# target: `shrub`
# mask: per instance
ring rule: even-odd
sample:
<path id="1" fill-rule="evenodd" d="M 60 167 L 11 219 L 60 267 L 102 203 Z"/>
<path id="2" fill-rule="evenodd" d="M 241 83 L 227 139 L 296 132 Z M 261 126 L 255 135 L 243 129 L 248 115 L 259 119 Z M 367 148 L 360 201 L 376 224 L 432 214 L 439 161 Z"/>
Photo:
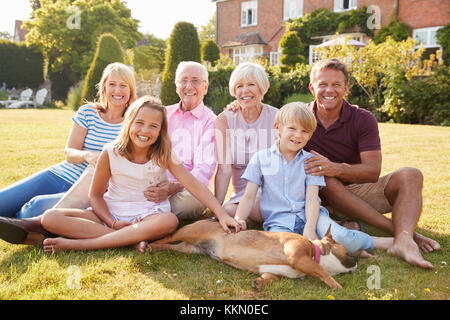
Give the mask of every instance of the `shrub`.
<path id="1" fill-rule="evenodd" d="M 78 110 L 79 107 L 83 104 L 82 99 L 82 92 L 84 84 L 84 80 L 81 80 L 75 85 L 70 88 L 68 92 L 66 102 L 66 106 L 74 110 Z"/>
<path id="2" fill-rule="evenodd" d="M 377 44 L 384 42 L 389 35 L 394 41 L 402 41 L 407 39 L 411 33 L 411 29 L 408 25 L 397 18 L 393 17 L 387 26 L 383 26 L 374 38 L 374 42 Z"/>
<path id="3" fill-rule="evenodd" d="M 284 73 L 279 66 L 265 67 L 270 83 L 270 87 L 264 98 L 263 102 L 275 107 L 280 108 L 283 104 L 286 98 L 295 93 L 309 93 L 309 75 L 311 68 L 311 66 L 304 64 L 297 64 L 296 68 L 290 72 Z"/>
<path id="4" fill-rule="evenodd" d="M 437 41 L 442 47 L 443 49 L 443 58 L 446 64 L 450 66 L 450 24 L 446 24 L 443 28 L 438 29 L 436 33 Z"/>
<path id="5" fill-rule="evenodd" d="M 432 75 L 416 77 L 396 89 L 396 98 L 390 106 L 389 110 L 394 121 L 404 123 L 439 125 L 450 126 L 450 66 L 438 66 Z"/>
<path id="6" fill-rule="evenodd" d="M 183 61 L 193 61 L 200 62 L 200 44 L 196 28 L 193 24 L 186 22 L 180 22 L 175 25 L 170 36 L 168 49 L 166 53 L 165 65 L 162 78 L 162 83 L 160 97 L 161 100 L 164 105 L 170 105 L 178 102 L 179 98 L 176 92 L 175 79 L 175 74 L 178 64 Z"/>
<path id="7" fill-rule="evenodd" d="M 202 60 L 205 61 L 210 62 L 212 66 L 215 66 L 216 62 L 220 59 L 220 50 L 215 41 L 210 39 L 211 40 L 206 40 L 202 47 L 201 46 Z"/>
<path id="8" fill-rule="evenodd" d="M 108 64 L 115 62 L 124 62 L 124 58 L 123 51 L 117 38 L 113 35 L 108 33 L 100 36 L 98 40 L 96 52 L 94 58 L 88 71 L 85 80 L 82 92 L 82 101 L 94 101 L 96 97 L 97 93 L 96 85 L 100 82 L 103 71 Z"/>
<path id="9" fill-rule="evenodd" d="M 297 63 L 304 63 L 305 59 L 301 53 L 303 49 L 303 45 L 301 41 L 296 32 L 291 31 L 284 34 L 280 41 L 279 45 L 281 49 L 281 53 L 280 62 L 282 66 L 282 70 L 285 72 L 294 69 Z"/>
<path id="10" fill-rule="evenodd" d="M 24 44 L 20 44 L 7 40 L 0 40 L 0 84 L 4 82 L 6 83 L 8 88 L 21 88 L 25 87 L 36 88 L 44 81 L 44 62 L 42 53 L 34 47 L 29 47 Z"/>
<path id="11" fill-rule="evenodd" d="M 218 115 L 228 103 L 232 102 L 235 98 L 229 94 L 229 81 L 231 74 L 235 67 L 235 64 L 223 64 L 219 62 L 216 66 L 208 69 L 209 77 L 209 83 L 208 92 L 204 99 L 204 103 L 208 106 Z"/>

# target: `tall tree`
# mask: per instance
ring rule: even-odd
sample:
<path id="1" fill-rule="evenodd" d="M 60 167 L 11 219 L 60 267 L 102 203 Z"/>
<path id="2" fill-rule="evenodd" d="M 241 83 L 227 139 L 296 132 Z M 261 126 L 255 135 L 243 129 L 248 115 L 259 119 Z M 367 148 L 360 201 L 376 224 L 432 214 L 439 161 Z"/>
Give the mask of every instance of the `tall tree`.
<path id="1" fill-rule="evenodd" d="M 32 0 L 31 4 L 34 11 L 30 20 L 24 22 L 24 26 L 29 32 L 26 37 L 27 43 L 39 46 L 42 50 L 47 63 L 49 72 L 59 74 L 59 78 L 65 78 L 71 85 L 84 77 L 93 59 L 97 40 L 100 34 L 111 33 L 118 38 L 122 47 L 126 49 L 135 47 L 137 41 L 143 37 L 138 31 L 138 20 L 132 19 L 131 12 L 121 0 L 111 0 L 107 1 L 101 0 Z"/>
<path id="2" fill-rule="evenodd" d="M 207 40 L 214 40 L 215 42 L 216 28 L 216 12 L 215 12 L 209 21 L 207 25 L 203 26 L 200 27 L 199 36 L 200 42 L 203 43 Z"/>
<path id="3" fill-rule="evenodd" d="M 87 74 L 82 93 L 82 101 L 94 101 L 96 97 L 97 91 L 96 85 L 100 82 L 103 71 L 109 63 L 118 62 L 124 63 L 124 56 L 123 51 L 117 38 L 111 34 L 103 34 L 99 38 L 95 55 Z"/>
<path id="4" fill-rule="evenodd" d="M 201 57 L 200 54 L 200 44 L 196 28 L 193 24 L 186 22 L 178 22 L 174 27 L 169 40 L 169 46 L 166 55 L 165 65 L 162 80 L 162 84 L 160 96 L 161 101 L 166 105 L 173 104 L 180 100 L 176 92 L 175 79 L 175 74 L 178 64 L 183 61 L 193 61 L 200 62 Z"/>

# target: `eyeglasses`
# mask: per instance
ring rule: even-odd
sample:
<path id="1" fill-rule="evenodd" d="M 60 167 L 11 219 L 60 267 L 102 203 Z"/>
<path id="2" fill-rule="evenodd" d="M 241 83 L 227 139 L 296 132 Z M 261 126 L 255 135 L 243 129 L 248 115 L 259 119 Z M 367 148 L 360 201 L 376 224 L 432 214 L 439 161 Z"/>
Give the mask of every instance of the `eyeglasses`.
<path id="1" fill-rule="evenodd" d="M 188 87 L 186 86 L 190 83 L 193 87 L 199 87 L 203 82 L 207 82 L 204 80 L 198 79 L 186 80 L 188 79 L 185 79 L 177 81 L 177 84 L 183 87 Z"/>

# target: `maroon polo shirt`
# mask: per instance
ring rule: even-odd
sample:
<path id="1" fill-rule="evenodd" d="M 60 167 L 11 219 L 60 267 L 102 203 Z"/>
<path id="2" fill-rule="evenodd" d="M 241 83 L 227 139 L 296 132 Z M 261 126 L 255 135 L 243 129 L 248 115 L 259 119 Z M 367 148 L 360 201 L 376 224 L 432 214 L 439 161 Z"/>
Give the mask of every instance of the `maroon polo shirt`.
<path id="1" fill-rule="evenodd" d="M 381 146 L 377 121 L 372 113 L 355 105 L 350 104 L 344 99 L 343 105 L 339 119 L 327 129 L 325 129 L 318 118 L 316 113 L 317 109 L 316 101 L 311 102 L 309 106 L 316 116 L 317 122 L 317 127 L 312 137 L 304 149 L 308 151 L 314 150 L 334 162 L 340 163 L 355 164 L 361 163 L 360 153 L 366 151 L 381 150 Z"/>

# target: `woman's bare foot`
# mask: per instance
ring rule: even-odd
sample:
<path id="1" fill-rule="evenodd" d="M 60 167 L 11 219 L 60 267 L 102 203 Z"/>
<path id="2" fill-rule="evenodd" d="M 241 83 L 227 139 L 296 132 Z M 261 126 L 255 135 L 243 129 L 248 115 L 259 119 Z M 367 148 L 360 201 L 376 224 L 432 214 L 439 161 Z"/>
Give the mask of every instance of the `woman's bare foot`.
<path id="1" fill-rule="evenodd" d="M 44 253 L 51 254 L 51 253 L 55 253 L 61 251 L 66 251 L 71 250 L 75 248 L 74 243 L 75 240 L 59 237 L 57 238 L 48 238 L 44 240 L 43 245 L 44 249 Z"/>
<path id="2" fill-rule="evenodd" d="M 440 250 L 440 246 L 438 242 L 422 235 L 416 232 L 414 234 L 414 240 L 422 251 L 427 253 L 435 251 Z"/>
<path id="3" fill-rule="evenodd" d="M 410 264 L 423 268 L 428 269 L 432 269 L 433 265 L 428 261 L 423 258 L 420 252 L 419 247 L 409 234 L 408 232 L 402 232 L 394 239 L 394 243 L 391 248 L 388 249 L 387 252 L 396 256 L 403 259 Z"/>
<path id="4" fill-rule="evenodd" d="M 146 249 L 147 249 L 148 241 L 142 241 L 132 247 L 136 248 L 139 252 L 144 253 L 145 253 Z"/>

